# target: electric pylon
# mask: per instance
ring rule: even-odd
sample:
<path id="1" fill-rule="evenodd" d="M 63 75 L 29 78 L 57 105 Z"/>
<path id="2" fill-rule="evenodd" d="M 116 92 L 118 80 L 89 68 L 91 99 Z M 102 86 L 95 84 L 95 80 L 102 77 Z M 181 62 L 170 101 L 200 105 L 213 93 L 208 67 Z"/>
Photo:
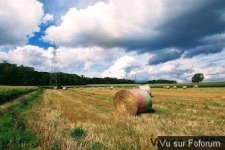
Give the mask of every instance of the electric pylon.
<path id="1" fill-rule="evenodd" d="M 59 59 L 57 53 L 58 53 L 56 48 L 54 48 L 52 54 L 52 60 L 51 58 L 52 67 L 50 77 L 50 86 L 55 86 L 53 87 L 57 89 L 61 88 L 60 79 L 60 74 L 59 63 Z"/>

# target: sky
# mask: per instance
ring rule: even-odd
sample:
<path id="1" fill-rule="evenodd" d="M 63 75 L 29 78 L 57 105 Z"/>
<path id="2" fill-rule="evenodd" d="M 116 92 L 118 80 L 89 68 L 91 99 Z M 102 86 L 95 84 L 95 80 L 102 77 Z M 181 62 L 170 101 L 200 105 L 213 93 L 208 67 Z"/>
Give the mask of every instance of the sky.
<path id="1" fill-rule="evenodd" d="M 177 80 L 179 82 L 190 82 L 193 75 L 198 72 L 205 74 L 205 81 L 225 81 L 225 4 L 223 0 L 149 0 L 16 0 L 0 0 L 0 62 L 5 61 L 12 63 L 33 67 L 37 70 L 51 72 L 52 68 L 51 58 L 55 49 L 58 55 L 61 72 L 72 73 L 89 77 L 110 77 L 123 78 L 141 81 L 163 79 Z"/>

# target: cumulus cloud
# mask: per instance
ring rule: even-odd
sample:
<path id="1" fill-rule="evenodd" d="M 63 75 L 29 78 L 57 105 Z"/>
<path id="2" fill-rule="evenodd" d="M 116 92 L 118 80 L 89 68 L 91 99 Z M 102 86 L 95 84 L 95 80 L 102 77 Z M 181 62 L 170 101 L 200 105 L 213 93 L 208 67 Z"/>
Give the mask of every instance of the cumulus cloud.
<path id="1" fill-rule="evenodd" d="M 57 50 L 60 71 L 70 73 L 75 73 L 80 75 L 82 74 L 89 77 L 100 76 L 99 73 L 103 71 L 113 64 L 114 60 L 121 56 L 125 54 L 125 51 L 118 48 L 108 49 L 106 52 L 104 48 L 97 47 L 81 48 L 77 48 L 59 47 Z M 37 46 L 29 45 L 25 45 L 27 46 L 17 47 L 8 51 L 0 51 L 0 61 L 6 60 L 11 63 L 15 63 L 19 65 L 24 65 L 33 67 L 40 71 L 45 71 L 49 72 L 52 71 L 52 62 L 51 62 L 53 54 L 54 48 L 51 47 L 46 50 Z"/>
<path id="2" fill-rule="evenodd" d="M 126 78 L 139 81 L 142 81 L 158 79 L 169 79 L 176 80 L 180 82 L 184 82 L 191 81 L 191 78 L 194 73 L 202 72 L 205 76 L 207 81 L 224 80 L 224 76 L 225 72 L 223 67 L 225 58 L 225 48 L 221 52 L 209 55 L 201 54 L 199 58 L 199 56 L 195 56 L 191 58 L 181 58 L 154 65 L 149 65 L 149 58 L 153 57 L 154 55 L 148 53 L 144 53 L 140 54 L 135 52 L 126 52 L 125 49 L 114 48 L 105 50 L 105 49 L 99 47 L 83 48 L 77 48 L 59 47 L 57 51 L 59 59 L 60 69 L 62 72 L 73 73 L 90 77 L 109 77 Z M 5 60 L 9 62 L 14 63 L 21 65 L 31 66 L 40 71 L 51 71 L 51 61 L 52 55 L 54 48 L 49 48 L 46 50 L 36 46 L 28 45 L 23 47 L 18 47 L 14 49 L 8 51 L 4 51 L 0 52 L 0 61 Z"/>
<path id="3" fill-rule="evenodd" d="M 98 2 L 93 5 L 80 9 L 76 7 L 71 8 L 62 18 L 62 22 L 58 25 L 54 25 L 47 29 L 44 39 L 62 45 L 73 47 L 80 46 L 85 47 L 94 46 L 98 46 L 107 48 L 112 47 L 121 47 L 129 51 L 150 52 L 159 51 L 173 47 L 182 51 L 174 57 L 170 57 L 171 60 L 181 57 L 184 51 L 190 51 L 201 45 L 204 47 L 208 44 L 201 41 L 201 40 L 208 36 L 221 33 L 225 28 L 224 26 L 225 20 L 223 20 L 220 12 L 225 10 L 225 3 L 221 0 L 215 1 L 201 0 L 197 1 L 193 0 L 187 1 L 177 1 L 173 0 L 169 1 L 165 0 L 122 0 L 112 0 L 108 2 Z M 190 52 L 194 55 L 203 54 L 205 50 L 197 48 L 198 53 Z M 218 50 L 213 50 L 207 53 L 213 53 L 221 51 L 223 47 L 217 46 Z M 192 57 L 191 53 L 188 56 Z"/>
<path id="4" fill-rule="evenodd" d="M 66 72 L 70 72 L 87 75 L 93 77 L 94 75 L 98 75 L 99 77 L 99 72 L 101 72 L 107 68 L 112 64 L 114 60 L 121 56 L 125 53 L 124 50 L 118 48 L 108 49 L 106 50 L 100 47 L 77 48 L 76 48 L 60 47 L 59 49 L 60 61 L 63 66 L 63 70 Z"/>
<path id="5" fill-rule="evenodd" d="M 99 2 L 93 5 L 83 9 L 71 8 L 62 18 L 62 23 L 58 26 L 52 26 L 47 29 L 45 38 L 46 40 L 56 42 L 57 44 L 69 46 L 93 46 L 97 45 L 103 47 L 119 47 L 126 43 L 126 39 L 128 41 L 132 40 L 133 36 L 137 38 L 147 38 L 150 33 L 152 37 L 153 36 L 158 34 L 152 28 L 157 24 L 160 19 L 161 15 L 163 11 L 163 7 L 161 3 L 157 0 L 148 1 L 148 0 L 137 1 L 137 0 L 130 1 L 126 0 L 122 1 L 116 0 L 111 0 L 109 3 Z M 60 33 L 61 38 L 57 37 Z"/>
<path id="6" fill-rule="evenodd" d="M 133 64 L 135 61 L 135 59 L 133 57 L 129 56 L 124 56 L 115 61 L 113 65 L 107 70 L 104 72 L 103 72 L 102 76 L 107 77 L 114 77 L 116 76 L 118 78 L 123 78 L 127 77 L 127 69 L 131 68 Z"/>
<path id="7" fill-rule="evenodd" d="M 139 54 L 135 53 L 122 57 L 118 58 L 115 63 L 102 73 L 103 77 L 107 76 L 121 78 L 137 79 L 138 81 L 142 81 L 158 79 L 167 79 L 176 80 L 179 82 L 190 82 L 192 77 L 194 73 L 202 72 L 205 76 L 207 81 L 224 80 L 225 74 L 223 67 L 224 62 L 225 58 L 224 56 L 225 52 L 225 48 L 221 52 L 209 55 L 202 54 L 201 57 L 197 56 L 190 58 L 181 58 L 154 65 L 149 65 L 149 57 L 154 57 L 147 53 L 143 54 Z M 118 64 L 122 64 L 121 66 Z"/>
<path id="8" fill-rule="evenodd" d="M 5 45 L 10 45 L 25 44 L 28 36 L 32 35 L 32 33 L 38 31 L 39 29 L 38 25 L 41 23 L 41 20 L 44 14 L 41 3 L 35 0 L 22 0 L 18 1 L 10 0 L 1 0 L 0 3 L 0 46 Z"/>
<path id="9" fill-rule="evenodd" d="M 50 71 L 49 68 L 51 63 L 50 59 L 51 55 L 51 48 L 47 51 L 37 46 L 29 45 L 28 45 L 21 47 L 17 47 L 8 51 L 4 51 L 0 52 L 0 61 L 4 61 L 3 60 L 20 65 L 24 65 L 33 67 L 38 70 L 46 71 Z"/>

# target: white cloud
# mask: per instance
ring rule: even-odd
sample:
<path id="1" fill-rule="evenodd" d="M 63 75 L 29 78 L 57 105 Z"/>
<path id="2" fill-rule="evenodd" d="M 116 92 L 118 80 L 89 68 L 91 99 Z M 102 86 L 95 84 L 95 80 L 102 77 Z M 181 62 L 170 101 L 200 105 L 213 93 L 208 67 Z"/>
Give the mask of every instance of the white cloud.
<path id="1" fill-rule="evenodd" d="M 105 49 L 99 47 L 79 48 L 75 48 L 61 47 L 59 48 L 60 52 L 59 54 L 60 56 L 60 61 L 64 71 L 87 75 L 93 77 L 94 75 L 98 75 L 99 77 L 99 72 L 103 71 L 105 69 L 110 66 L 113 62 L 115 60 L 119 57 L 125 53 L 123 49 L 116 48 L 110 49 L 105 50 Z"/>
<path id="2" fill-rule="evenodd" d="M 131 53 L 126 53 L 126 54 L 120 57 L 118 57 L 118 59 L 114 61 L 113 65 L 111 66 L 100 75 L 103 77 L 112 77 L 123 78 L 127 78 L 134 79 L 135 75 L 139 72 L 142 72 L 143 68 L 147 65 L 149 57 L 151 57 L 151 55 L 146 53 L 144 54 L 138 54 L 134 52 L 129 52 Z"/>
<path id="3" fill-rule="evenodd" d="M 58 47 L 57 51 L 60 70 L 63 72 L 71 73 L 75 73 L 80 75 L 82 74 L 89 77 L 100 76 L 100 73 L 113 64 L 113 61 L 125 54 L 124 50 L 117 48 L 105 50 L 105 49 L 98 47 L 82 48 L 78 48 Z M 41 71 L 45 71 L 50 72 L 52 67 L 51 61 L 53 54 L 53 48 L 49 48 L 45 50 L 37 46 L 27 45 L 22 47 L 17 47 L 8 51 L 0 51 L 0 61 L 6 60 L 11 63 L 15 63 L 21 65 L 21 64 L 33 67 Z"/>
<path id="4" fill-rule="evenodd" d="M 134 63 L 135 59 L 133 57 L 129 56 L 122 56 L 122 57 L 115 61 L 113 65 L 107 70 L 103 72 L 102 76 L 105 77 L 110 77 L 125 78 L 126 76 L 126 68 L 130 66 Z"/>
<path id="5" fill-rule="evenodd" d="M 27 37 L 28 36 L 32 34 L 34 32 L 38 31 L 39 29 L 38 25 L 41 23 L 41 20 L 44 14 L 42 7 L 42 4 L 36 0 L 17 0 L 19 1 L 11 0 L 1 0 L 0 3 L 0 45 L 8 45 L 25 44 Z"/>
<path id="6" fill-rule="evenodd" d="M 137 80 L 169 79 L 176 80 L 180 82 L 191 81 L 191 78 L 194 73 L 202 72 L 206 76 L 206 81 L 221 80 L 225 80 L 224 64 L 225 60 L 225 49 L 221 52 L 216 54 L 196 56 L 192 58 L 182 58 L 159 64 L 155 65 L 149 65 L 148 61 L 153 55 L 146 53 L 140 54 L 133 52 L 126 53 L 124 49 L 117 49 L 119 48 L 109 49 L 105 50 L 105 49 L 99 47 L 81 48 L 77 48 L 59 47 L 58 52 L 59 59 L 61 68 L 61 71 L 69 73 L 75 73 L 80 75 L 82 74 L 89 77 L 111 77 L 135 79 L 135 75 Z M 36 46 L 28 45 L 23 47 L 18 47 L 7 52 L 0 52 L 0 61 L 6 60 L 12 63 L 20 64 L 33 67 L 38 70 L 43 71 L 51 71 L 51 60 L 52 56 L 53 48 L 45 50 Z"/>
<path id="7" fill-rule="evenodd" d="M 158 79 L 165 79 L 176 80 L 179 82 L 190 82 L 193 74 L 200 72 L 204 74 L 206 81 L 225 80 L 225 73 L 223 65 L 225 61 L 225 49 L 221 52 L 216 54 L 196 56 L 192 58 L 182 58 L 167 62 L 155 65 L 149 65 L 148 62 L 149 57 L 153 57 L 151 55 L 146 53 L 144 54 L 137 54 L 133 53 L 119 58 L 115 61 L 113 65 L 111 66 L 101 74 L 103 77 L 107 76 L 121 78 L 137 79 L 142 81 Z"/>
<path id="8" fill-rule="evenodd" d="M 53 15 L 49 14 L 46 14 L 42 19 L 42 23 L 46 24 L 47 23 L 53 21 L 54 19 Z"/>
<path id="9" fill-rule="evenodd" d="M 14 49 L 7 51 L 0 52 L 0 61 L 6 60 L 7 61 L 11 63 L 15 63 L 15 64 L 28 66 L 33 67 L 36 69 L 44 71 L 49 71 L 51 65 L 50 61 L 51 53 L 52 49 L 50 48 L 47 50 L 45 50 L 37 46 L 29 45 L 28 45 L 21 47 L 17 47 Z"/>
<path id="10" fill-rule="evenodd" d="M 153 36 L 159 34 L 153 29 L 159 22 L 161 17 L 163 17 L 163 6 L 161 2 L 157 0 L 134 0 L 130 1 L 126 0 L 121 1 L 119 0 L 111 0 L 109 3 L 99 2 L 91 6 L 79 10 L 75 7 L 70 9 L 62 18 L 62 23 L 58 26 L 52 26 L 47 29 L 44 39 L 48 41 L 56 42 L 57 44 L 71 46 L 83 44 L 88 46 L 91 45 L 111 44 L 106 42 L 109 40 L 111 42 L 114 40 L 122 38 L 128 38 L 131 36 L 140 36 L 144 37 L 149 35 Z"/>
<path id="11" fill-rule="evenodd" d="M 166 33 L 171 31 L 172 33 L 174 27 L 168 28 L 168 31 L 164 31 L 160 28 L 165 28 L 169 27 L 174 24 L 173 20 L 178 21 L 174 19 L 176 19 L 183 15 L 187 14 L 187 15 L 205 6 L 209 2 L 205 4 L 204 0 L 200 0 L 197 2 L 193 0 L 187 1 L 177 1 L 173 0 L 169 1 L 161 0 L 111 0 L 108 2 L 98 2 L 92 5 L 80 9 L 76 7 L 70 8 L 61 18 L 62 22 L 60 24 L 49 27 L 46 32 L 45 40 L 48 41 L 54 42 L 60 45 L 69 46 L 81 46 L 86 47 L 90 46 L 113 47 L 120 47 L 127 46 L 133 42 L 137 43 L 134 47 L 138 45 L 144 47 L 145 44 L 152 40 L 155 40 L 162 36 Z"/>

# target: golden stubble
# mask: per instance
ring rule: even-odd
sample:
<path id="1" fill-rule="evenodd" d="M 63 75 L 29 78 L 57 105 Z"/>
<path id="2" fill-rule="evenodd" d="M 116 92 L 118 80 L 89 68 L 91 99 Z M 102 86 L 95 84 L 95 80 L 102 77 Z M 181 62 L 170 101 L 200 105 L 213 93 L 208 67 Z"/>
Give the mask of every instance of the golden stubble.
<path id="1" fill-rule="evenodd" d="M 153 150 L 154 148 L 151 143 L 151 139 L 161 135 L 225 135 L 225 109 L 224 111 L 225 101 L 224 97 L 225 89 L 171 89 L 153 89 L 153 107 L 155 111 L 137 116 L 118 116 L 113 113 L 113 102 L 112 98 L 119 89 L 93 88 L 85 88 L 81 89 L 57 90 L 45 90 L 44 94 L 39 103 L 28 112 L 25 115 L 28 122 L 28 128 L 36 132 L 39 138 L 39 147 L 36 149 L 50 149 L 52 144 L 56 142 L 60 144 L 62 149 L 85 149 L 95 142 L 99 142 L 109 149 L 120 149 L 124 148 L 131 149 L 149 149 L 150 146 Z M 86 131 L 87 135 L 84 139 L 72 139 L 69 134 L 71 129 L 81 127 Z"/>

